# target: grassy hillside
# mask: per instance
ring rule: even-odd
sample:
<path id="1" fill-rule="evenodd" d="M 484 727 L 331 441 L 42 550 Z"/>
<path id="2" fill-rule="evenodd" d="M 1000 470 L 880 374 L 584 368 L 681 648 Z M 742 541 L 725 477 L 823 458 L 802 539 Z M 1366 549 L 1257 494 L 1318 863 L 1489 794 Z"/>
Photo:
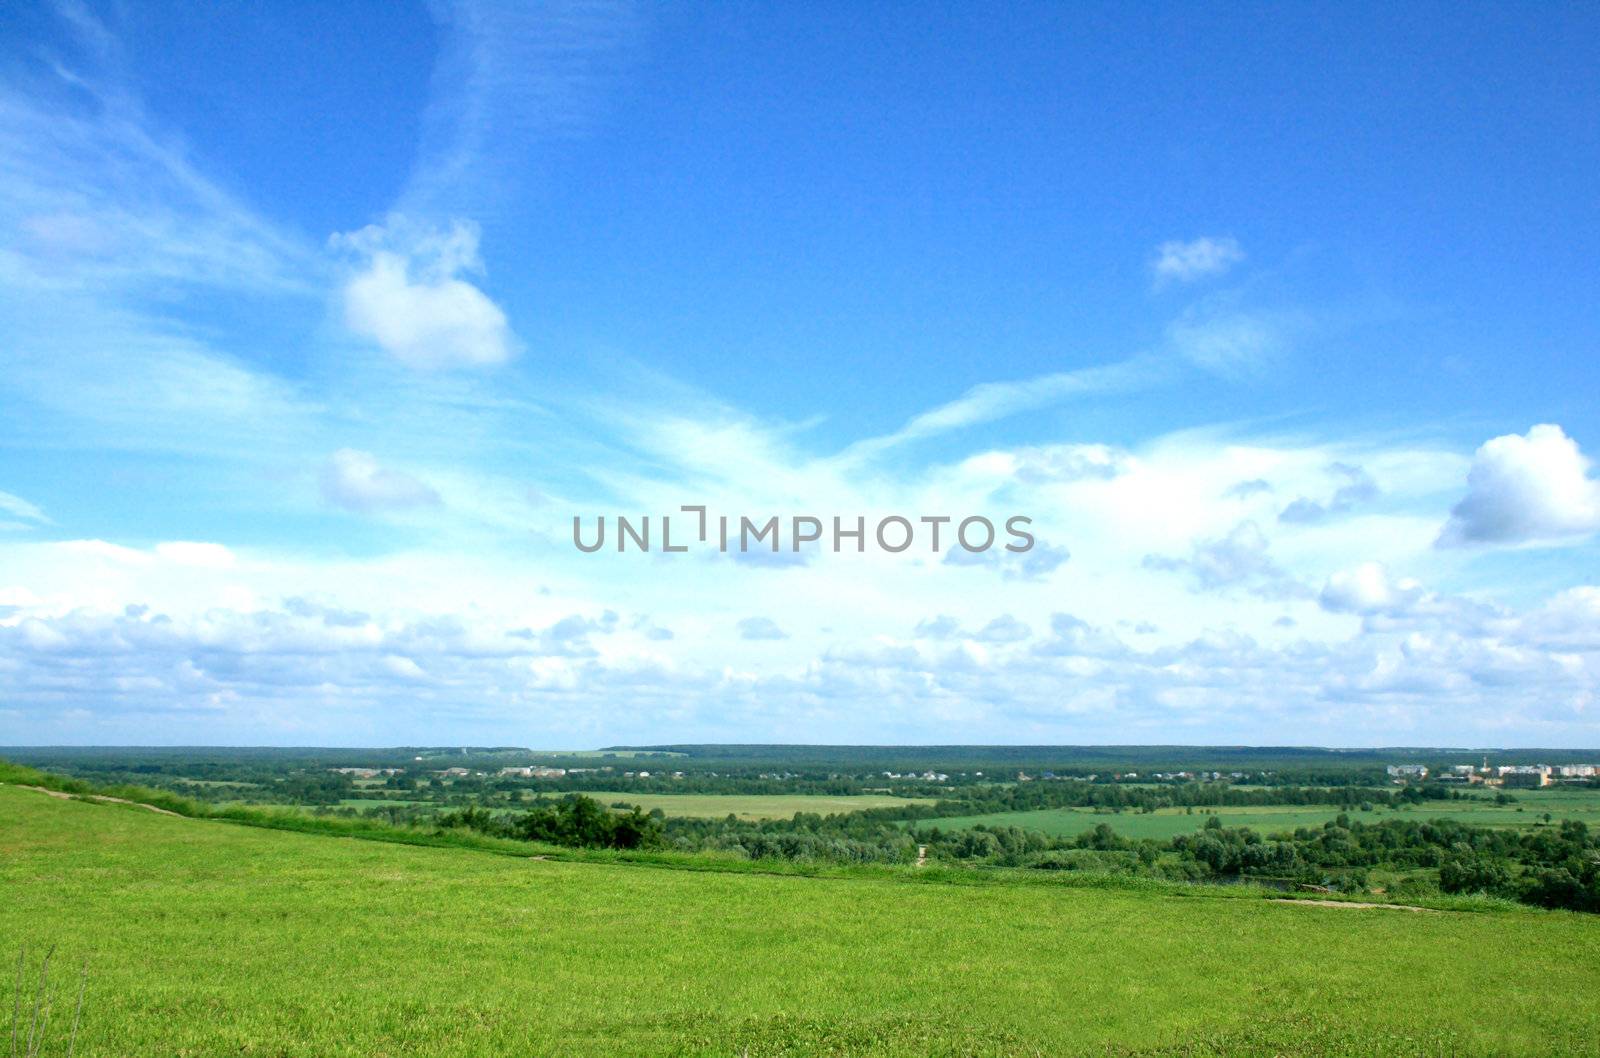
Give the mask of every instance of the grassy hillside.
<path id="1" fill-rule="evenodd" d="M 1600 918 L 1521 910 L 1445 913 L 1321 908 L 1198 889 L 1190 896 L 1044 885 L 949 885 L 913 871 L 870 878 L 806 878 L 520 859 L 467 849 L 427 848 L 276 831 L 168 816 L 131 806 L 85 804 L 0 785 L 0 935 L 9 946 L 58 944 L 58 967 L 89 956 L 91 969 L 79 1055 L 112 1055 L 893 1054 L 1450 1055 L 1595 1054 L 1600 1025 L 1600 964 L 1587 955 L 1600 941 Z M 15 989 L 8 972 L 0 984 L 0 1010 L 10 1013 Z"/>

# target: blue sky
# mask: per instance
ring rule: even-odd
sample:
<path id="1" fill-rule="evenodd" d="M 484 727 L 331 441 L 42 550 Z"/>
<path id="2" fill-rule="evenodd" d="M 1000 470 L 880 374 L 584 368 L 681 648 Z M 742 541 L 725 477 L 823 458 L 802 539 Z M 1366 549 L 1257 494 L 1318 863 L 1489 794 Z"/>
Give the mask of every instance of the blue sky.
<path id="1" fill-rule="evenodd" d="M 934 12 L 908 5 L 439 5 L 14 5 L 0 27 L 0 692 L 0 742 L 507 743 L 554 746 L 672 740 L 1600 744 L 1600 488 L 1593 479 L 1600 225 L 1600 16 L 1585 8 L 1062 6 Z M 688 501 L 753 514 L 1024 513 L 1035 519 L 1047 561 L 960 563 L 927 554 L 814 557 L 792 564 L 575 552 L 573 515 L 665 513 Z"/>

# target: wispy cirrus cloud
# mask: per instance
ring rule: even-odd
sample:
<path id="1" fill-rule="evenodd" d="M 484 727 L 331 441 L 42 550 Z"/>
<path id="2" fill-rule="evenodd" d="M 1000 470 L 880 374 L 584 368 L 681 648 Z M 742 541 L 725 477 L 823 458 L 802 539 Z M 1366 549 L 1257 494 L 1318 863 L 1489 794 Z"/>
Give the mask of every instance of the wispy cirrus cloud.
<path id="1" fill-rule="evenodd" d="M 236 334 L 197 307 L 244 300 L 273 305 L 279 318 L 318 312 L 326 265 L 314 242 L 272 219 L 212 178 L 179 137 L 148 113 L 127 75 L 119 39 L 84 4 L 62 3 L 54 9 L 66 31 L 61 50 L 15 56 L 0 80 L 0 214 L 12 235 L 0 249 L 0 326 L 7 330 L 7 370 L 0 386 L 16 425 L 49 446 L 83 445 L 118 451 L 271 452 L 304 423 L 305 404 L 295 386 L 223 348 Z"/>
<path id="2" fill-rule="evenodd" d="M 866 460 L 913 442 L 1049 406 L 1072 399 L 1111 393 L 1122 393 L 1152 385 L 1169 376 L 1169 371 L 1158 357 L 1137 357 L 1116 362 L 1009 382 L 984 383 L 973 387 L 957 398 L 915 416 L 896 432 L 854 443 L 843 454 L 844 461 Z"/>
<path id="3" fill-rule="evenodd" d="M 627 68 L 644 35 L 644 10 L 631 0 L 541 0 L 528 4 L 505 0 L 445 0 L 432 8 L 445 36 L 443 52 L 433 75 L 433 98 L 424 117 L 422 141 L 413 171 L 396 207 L 401 212 L 430 217 L 462 215 L 481 216 L 496 209 L 541 144 L 583 134 L 602 113 L 607 87 Z"/>
<path id="4" fill-rule="evenodd" d="M 296 233 L 272 222 L 203 173 L 178 139 L 159 128 L 122 77 L 117 39 L 82 5 L 64 4 L 58 8 L 80 46 L 72 54 L 14 64 L 0 84 L 0 212 L 15 223 L 15 235 L 0 254 L 0 274 L 11 284 L 50 290 L 89 288 L 113 292 L 152 292 L 175 283 L 206 287 L 310 293 L 317 264 L 316 248 Z"/>
<path id="5" fill-rule="evenodd" d="M 50 524 L 50 520 L 41 509 L 34 504 L 20 497 L 7 492 L 0 492 L 0 516 L 9 516 L 10 520 L 0 521 L 0 528 L 25 528 Z"/>
<path id="6" fill-rule="evenodd" d="M 1285 350 L 1288 338 L 1295 324 L 1293 317 L 1284 313 L 1242 307 L 1234 303 L 1234 298 L 1208 299 L 1191 306 L 1166 327 L 1166 336 L 1170 347 L 1179 355 L 1201 368 L 1222 376 L 1246 375 L 1261 370 Z"/>

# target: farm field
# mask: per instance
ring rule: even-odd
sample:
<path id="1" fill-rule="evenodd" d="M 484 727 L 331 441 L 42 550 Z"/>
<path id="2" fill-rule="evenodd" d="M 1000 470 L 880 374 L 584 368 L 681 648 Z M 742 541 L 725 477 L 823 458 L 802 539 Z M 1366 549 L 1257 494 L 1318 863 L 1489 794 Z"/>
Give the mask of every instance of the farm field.
<path id="1" fill-rule="evenodd" d="M 952 817 L 919 821 L 916 826 L 952 830 L 978 826 L 1015 826 L 1057 836 L 1075 836 L 1104 822 L 1125 837 L 1163 840 L 1202 828 L 1212 812 L 1228 827 L 1248 826 L 1262 833 L 1323 825 L 1344 811 L 1353 820 L 1372 822 L 1393 818 L 1420 820 L 1445 818 L 1476 825 L 1499 827 L 1531 827 L 1543 821 L 1546 811 L 1555 819 L 1574 818 L 1600 828 L 1600 791 L 1516 791 L 1517 803 L 1498 807 L 1490 799 L 1468 802 L 1433 802 L 1397 809 L 1379 808 L 1369 812 L 1326 806 L 1268 806 L 1196 808 L 1193 816 L 1180 809 L 1160 809 L 1150 814 L 1129 810 L 1118 813 L 1098 812 L 1091 808 L 1065 808 Z"/>
<path id="2" fill-rule="evenodd" d="M 908 870 L 874 876 L 810 878 L 512 858 L 474 850 L 415 847 L 260 829 L 66 800 L 0 785 L 0 937 L 34 953 L 54 943 L 57 982 L 74 981 L 79 959 L 90 959 L 79 1055 L 745 1055 L 1268 1055 L 1299 1056 L 1596 1054 L 1600 963 L 1550 954 L 1590 950 L 1600 939 L 1594 916 L 1529 910 L 1426 912 L 1320 907 L 1197 888 L 1187 894 L 1038 884 L 961 885 Z M 15 984 L 0 975 L 0 1009 L 11 1010 Z M 70 1009 L 70 986 L 59 983 L 57 1004 Z"/>
<path id="3" fill-rule="evenodd" d="M 639 805 L 646 811 L 659 807 L 666 815 L 721 819 L 731 814 L 742 820 L 790 819 L 796 812 L 811 812 L 823 815 L 934 802 L 927 800 L 872 794 L 834 796 L 803 794 L 659 794 L 618 791 L 585 791 L 581 794 L 607 805 L 622 802 Z M 384 795 L 376 790 L 371 796 L 342 798 L 338 806 L 365 810 L 388 806 L 403 807 L 432 806 L 443 809 L 450 807 L 437 801 Z M 243 806 L 313 812 L 317 807 L 286 805 L 244 797 L 233 802 Z M 526 810 L 526 804 L 491 808 L 495 813 L 512 814 Z M 546 794 L 546 798 L 560 798 L 562 794 Z"/>
<path id="4" fill-rule="evenodd" d="M 585 795 L 608 805 L 618 802 L 637 804 L 646 811 L 659 807 L 668 816 L 722 818 L 730 814 L 744 820 L 789 819 L 798 811 L 824 815 L 859 811 L 867 809 L 933 803 L 931 799 L 906 798 L 882 794 L 864 794 L 833 796 L 808 794 L 660 794 L 620 791 L 581 791 Z"/>

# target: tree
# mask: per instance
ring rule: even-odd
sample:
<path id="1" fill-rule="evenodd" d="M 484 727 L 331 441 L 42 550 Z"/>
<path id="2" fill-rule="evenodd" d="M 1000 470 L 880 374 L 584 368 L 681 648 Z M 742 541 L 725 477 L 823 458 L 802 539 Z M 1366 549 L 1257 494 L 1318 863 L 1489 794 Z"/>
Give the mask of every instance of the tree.
<path id="1" fill-rule="evenodd" d="M 1445 860 L 1440 866 L 1440 888 L 1447 893 L 1470 893 L 1479 892 L 1494 895 L 1509 895 L 1513 890 L 1511 873 L 1504 863 L 1477 857 L 1465 857 Z"/>

